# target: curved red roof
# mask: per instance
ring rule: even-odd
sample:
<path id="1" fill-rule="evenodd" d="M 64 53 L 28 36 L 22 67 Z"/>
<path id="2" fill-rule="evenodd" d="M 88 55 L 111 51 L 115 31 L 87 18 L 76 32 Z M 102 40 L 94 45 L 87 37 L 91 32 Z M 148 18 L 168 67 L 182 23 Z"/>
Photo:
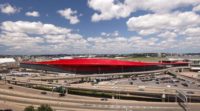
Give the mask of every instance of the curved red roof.
<path id="1" fill-rule="evenodd" d="M 108 65 L 123 66 L 123 65 L 130 66 L 138 66 L 153 65 L 158 65 L 161 63 L 155 63 L 139 62 L 128 61 L 120 60 L 113 59 L 97 58 L 75 58 L 73 59 L 66 59 L 54 60 L 48 61 L 36 62 L 32 62 L 32 64 L 39 64 L 54 65 L 62 65 L 60 64 L 65 65 L 99 65 L 103 66 L 104 65 Z"/>
<path id="2" fill-rule="evenodd" d="M 42 69 L 49 70 L 52 68 L 60 69 L 67 72 L 78 73 L 82 74 L 99 73 L 111 73 L 116 72 L 114 73 L 121 72 L 132 72 L 137 71 L 152 70 L 159 69 L 165 66 L 166 65 L 180 66 L 181 65 L 187 65 L 187 63 L 175 63 L 171 63 L 153 62 L 140 62 L 128 61 L 112 59 L 100 58 L 75 58 L 71 59 L 68 59 L 54 60 L 38 62 L 33 62 L 25 63 L 26 65 L 29 64 L 27 67 L 30 68 L 34 68 L 38 69 L 38 67 L 33 67 L 36 65 L 44 65 L 44 67 L 40 67 L 39 69 Z M 51 69 L 54 71 L 55 71 L 55 69 Z M 31 67 L 28 66 L 31 65 Z"/>
<path id="3" fill-rule="evenodd" d="M 57 65 L 74 66 L 88 66 L 86 65 L 93 66 L 97 65 L 100 66 L 140 66 L 157 65 L 167 65 L 169 64 L 173 65 L 178 64 L 188 64 L 185 62 L 180 62 L 170 63 L 154 62 L 140 62 L 130 61 L 120 60 L 104 58 L 75 58 L 71 59 L 66 59 L 54 60 L 38 62 L 29 62 L 29 64 L 38 64 L 53 65 Z"/>

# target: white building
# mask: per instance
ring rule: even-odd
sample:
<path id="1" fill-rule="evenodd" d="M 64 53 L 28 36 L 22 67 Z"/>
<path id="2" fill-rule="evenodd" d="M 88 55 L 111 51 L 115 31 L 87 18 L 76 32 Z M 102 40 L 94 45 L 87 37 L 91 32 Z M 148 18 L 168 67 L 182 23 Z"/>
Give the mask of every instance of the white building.
<path id="1" fill-rule="evenodd" d="M 10 68 L 16 68 L 18 66 L 16 60 L 13 58 L 0 58 L 0 71 L 5 71 Z"/>
<path id="2" fill-rule="evenodd" d="M 13 58 L 0 58 L 0 64 L 9 63 L 15 63 L 17 61 Z"/>

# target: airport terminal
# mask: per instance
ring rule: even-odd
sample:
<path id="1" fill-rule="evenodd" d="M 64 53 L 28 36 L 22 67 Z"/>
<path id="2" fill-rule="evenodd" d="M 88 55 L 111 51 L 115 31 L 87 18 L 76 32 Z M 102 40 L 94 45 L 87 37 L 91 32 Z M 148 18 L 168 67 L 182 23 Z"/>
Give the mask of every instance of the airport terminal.
<path id="1" fill-rule="evenodd" d="M 32 59 L 23 61 L 22 59 L 6 58 L 1 58 L 1 73 L 0 98 L 7 102 L 2 104 L 6 109 L 10 104 L 20 111 L 27 105 L 32 104 L 36 106 L 40 104 L 48 104 L 53 107 L 56 111 L 77 110 L 77 111 L 88 110 L 97 110 L 101 111 L 108 110 L 121 110 L 132 111 L 136 110 L 143 111 L 147 109 L 152 111 L 169 110 L 165 108 L 171 108 L 172 111 L 181 111 L 185 110 L 198 111 L 198 107 L 200 100 L 200 83 L 199 85 L 200 78 L 198 70 L 199 60 L 189 59 L 182 58 L 182 59 L 175 58 L 171 59 L 167 58 L 152 62 L 153 61 L 136 61 L 112 58 L 80 57 L 74 57 L 66 59 L 61 58 L 55 59 L 47 59 L 36 61 Z"/>
<path id="2" fill-rule="evenodd" d="M 36 62 L 30 62 L 20 63 L 20 67 L 25 68 L 43 70 L 48 71 L 67 72 L 77 74 L 94 74 L 113 73 L 133 72 L 143 71 L 146 71 L 162 69 L 168 67 L 187 66 L 188 66 L 188 63 L 186 62 L 175 61 L 171 62 L 167 61 L 155 62 L 141 62 L 129 61 L 112 59 L 100 58 L 74 58 L 72 59 L 65 59 L 55 60 Z"/>

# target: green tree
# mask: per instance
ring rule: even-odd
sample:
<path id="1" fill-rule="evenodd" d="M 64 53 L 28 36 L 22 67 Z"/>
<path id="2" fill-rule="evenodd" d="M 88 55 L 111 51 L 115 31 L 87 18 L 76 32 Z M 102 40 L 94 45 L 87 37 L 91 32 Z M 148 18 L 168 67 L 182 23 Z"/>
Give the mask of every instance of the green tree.
<path id="1" fill-rule="evenodd" d="M 56 87 L 55 90 L 57 92 L 64 94 L 66 93 L 66 89 L 62 86 L 58 87 Z"/>
<path id="2" fill-rule="evenodd" d="M 25 108 L 24 111 L 36 111 L 33 106 L 29 106 Z"/>
<path id="3" fill-rule="evenodd" d="M 38 107 L 37 111 L 53 111 L 53 110 L 49 105 L 45 104 L 41 105 L 39 106 L 41 107 Z"/>

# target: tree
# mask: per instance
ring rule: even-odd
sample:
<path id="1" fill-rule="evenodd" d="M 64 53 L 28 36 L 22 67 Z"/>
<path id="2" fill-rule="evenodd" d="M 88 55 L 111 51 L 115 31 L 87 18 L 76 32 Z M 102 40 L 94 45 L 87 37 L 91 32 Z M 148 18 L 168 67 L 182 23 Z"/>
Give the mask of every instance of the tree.
<path id="1" fill-rule="evenodd" d="M 64 94 L 66 93 L 66 88 L 62 86 L 58 86 L 60 87 L 56 87 L 55 90 L 57 92 Z"/>
<path id="2" fill-rule="evenodd" d="M 36 109 L 38 110 L 34 109 L 34 107 L 33 106 L 29 106 L 24 109 L 24 111 L 53 111 L 53 110 L 50 106 L 46 104 L 41 104 L 43 105 L 39 105 L 41 106 Z"/>
<path id="3" fill-rule="evenodd" d="M 37 111 L 53 111 L 53 110 L 49 105 L 45 104 L 41 105 L 39 106 L 41 107 L 38 107 Z"/>
<path id="4" fill-rule="evenodd" d="M 25 108 L 24 111 L 36 111 L 33 106 L 29 106 Z"/>

